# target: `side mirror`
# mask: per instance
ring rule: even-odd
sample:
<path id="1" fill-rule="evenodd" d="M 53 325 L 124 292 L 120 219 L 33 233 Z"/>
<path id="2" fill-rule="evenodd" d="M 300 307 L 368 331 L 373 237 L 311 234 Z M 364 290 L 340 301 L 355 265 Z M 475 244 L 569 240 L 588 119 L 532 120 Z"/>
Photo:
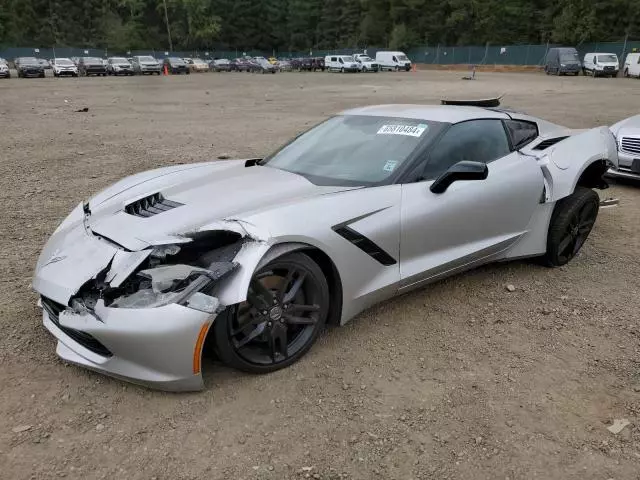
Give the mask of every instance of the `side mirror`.
<path id="1" fill-rule="evenodd" d="M 485 163 L 465 160 L 452 165 L 447 171 L 442 174 L 431 184 L 430 189 L 431 192 L 438 194 L 445 192 L 447 189 L 453 182 L 461 180 L 483 180 L 487 178 L 488 174 L 488 168 Z"/>

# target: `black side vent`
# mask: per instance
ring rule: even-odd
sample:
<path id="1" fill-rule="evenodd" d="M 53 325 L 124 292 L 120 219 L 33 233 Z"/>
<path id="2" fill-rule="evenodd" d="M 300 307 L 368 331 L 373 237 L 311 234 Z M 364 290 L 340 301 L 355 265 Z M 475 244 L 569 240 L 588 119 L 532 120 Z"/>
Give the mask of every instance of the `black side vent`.
<path id="1" fill-rule="evenodd" d="M 344 238 L 363 251 L 383 265 L 388 266 L 396 264 L 396 260 L 372 241 L 356 231 L 346 226 L 337 226 L 333 228 L 336 233 Z"/>
<path id="2" fill-rule="evenodd" d="M 562 136 L 564 137 L 560 137 L 552 138 L 544 140 L 534 147 L 533 146 L 533 150 L 544 150 L 569 137 L 565 136 Z"/>
<path id="3" fill-rule="evenodd" d="M 150 217 L 163 212 L 184 205 L 164 198 L 161 193 L 156 193 L 149 196 L 138 200 L 126 206 L 125 205 L 125 210 L 128 214 L 140 217 Z"/>
<path id="4" fill-rule="evenodd" d="M 41 301 L 43 308 L 47 313 L 50 320 L 69 337 L 87 349 L 99 355 L 106 357 L 111 357 L 112 353 L 101 343 L 96 338 L 85 332 L 62 326 L 59 322 L 59 314 L 66 309 L 66 306 L 58 303 L 48 298 L 42 296 Z"/>

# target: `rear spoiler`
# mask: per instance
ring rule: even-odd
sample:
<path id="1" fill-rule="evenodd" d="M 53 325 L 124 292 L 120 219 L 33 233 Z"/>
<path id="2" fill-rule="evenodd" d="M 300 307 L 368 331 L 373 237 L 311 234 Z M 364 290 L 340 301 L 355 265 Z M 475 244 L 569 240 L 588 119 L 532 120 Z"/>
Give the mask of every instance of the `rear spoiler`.
<path id="1" fill-rule="evenodd" d="M 502 96 L 499 97 L 483 99 L 469 100 L 443 99 L 441 101 L 441 105 L 471 106 L 487 108 L 492 108 L 499 107 Z"/>

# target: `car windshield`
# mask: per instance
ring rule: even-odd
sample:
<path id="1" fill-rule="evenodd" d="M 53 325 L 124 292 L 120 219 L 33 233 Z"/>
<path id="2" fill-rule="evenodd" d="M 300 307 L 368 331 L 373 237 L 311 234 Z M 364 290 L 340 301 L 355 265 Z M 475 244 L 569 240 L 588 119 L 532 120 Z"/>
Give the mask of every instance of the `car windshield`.
<path id="1" fill-rule="evenodd" d="M 616 55 L 611 54 L 608 54 L 604 55 L 598 55 L 597 57 L 597 61 L 601 63 L 610 63 L 617 62 L 617 58 Z"/>
<path id="2" fill-rule="evenodd" d="M 354 57 L 350 56 L 344 56 L 342 57 L 343 61 L 348 62 L 355 62 Z"/>
<path id="3" fill-rule="evenodd" d="M 65 66 L 73 66 L 74 64 L 70 60 L 66 59 L 55 59 L 54 61 L 56 65 Z"/>
<path id="4" fill-rule="evenodd" d="M 142 57 L 138 57 L 140 62 L 156 62 L 156 61 L 153 57 L 149 56 L 140 56 Z"/>
<path id="5" fill-rule="evenodd" d="M 397 57 L 399 61 L 408 61 L 408 57 L 406 55 L 402 54 L 403 55 L 398 55 Z"/>
<path id="6" fill-rule="evenodd" d="M 112 57 L 111 60 L 112 63 L 129 63 L 126 58 L 120 57 Z"/>
<path id="7" fill-rule="evenodd" d="M 182 65 L 186 64 L 185 63 L 183 59 L 175 57 L 172 57 L 168 59 L 171 64 Z"/>
<path id="8" fill-rule="evenodd" d="M 333 117 L 303 134 L 262 162 L 266 166 L 300 174 L 317 183 L 331 185 L 369 185 L 383 183 L 397 171 L 416 149 L 423 140 L 434 135 L 439 123 L 421 120 L 387 117 L 349 115 Z"/>
<path id="9" fill-rule="evenodd" d="M 39 62 L 36 58 L 32 57 L 23 57 L 18 59 L 19 61 L 19 63 L 30 64 L 38 64 Z"/>
<path id="10" fill-rule="evenodd" d="M 217 62 L 220 64 L 227 64 L 231 62 L 227 59 L 219 59 Z"/>
<path id="11" fill-rule="evenodd" d="M 579 58 L 577 53 L 561 53 L 560 56 L 560 61 L 563 62 L 575 62 L 579 61 Z"/>
<path id="12" fill-rule="evenodd" d="M 206 66 L 206 62 L 202 61 L 204 60 L 198 59 L 194 59 L 191 61 L 195 64 L 205 64 Z"/>
<path id="13" fill-rule="evenodd" d="M 369 62 L 373 60 L 370 57 L 366 56 L 360 56 L 359 59 L 360 61 L 364 61 Z"/>
<path id="14" fill-rule="evenodd" d="M 98 58 L 92 57 L 84 57 L 84 62 L 87 63 L 102 63 L 102 60 Z"/>

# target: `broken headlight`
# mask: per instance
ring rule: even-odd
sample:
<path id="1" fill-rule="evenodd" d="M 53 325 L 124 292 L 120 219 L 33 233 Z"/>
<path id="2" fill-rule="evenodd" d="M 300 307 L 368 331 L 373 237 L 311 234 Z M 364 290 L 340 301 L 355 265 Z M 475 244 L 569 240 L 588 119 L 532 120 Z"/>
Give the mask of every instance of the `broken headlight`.
<path id="1" fill-rule="evenodd" d="M 138 288 L 135 292 L 122 295 L 114 299 L 110 306 L 116 308 L 153 308 L 175 303 L 209 313 L 214 313 L 218 307 L 218 300 L 207 293 L 214 284 L 234 270 L 238 264 L 231 262 L 215 262 L 207 268 L 203 268 L 185 264 L 163 265 L 139 271 L 137 275 L 139 279 Z"/>

